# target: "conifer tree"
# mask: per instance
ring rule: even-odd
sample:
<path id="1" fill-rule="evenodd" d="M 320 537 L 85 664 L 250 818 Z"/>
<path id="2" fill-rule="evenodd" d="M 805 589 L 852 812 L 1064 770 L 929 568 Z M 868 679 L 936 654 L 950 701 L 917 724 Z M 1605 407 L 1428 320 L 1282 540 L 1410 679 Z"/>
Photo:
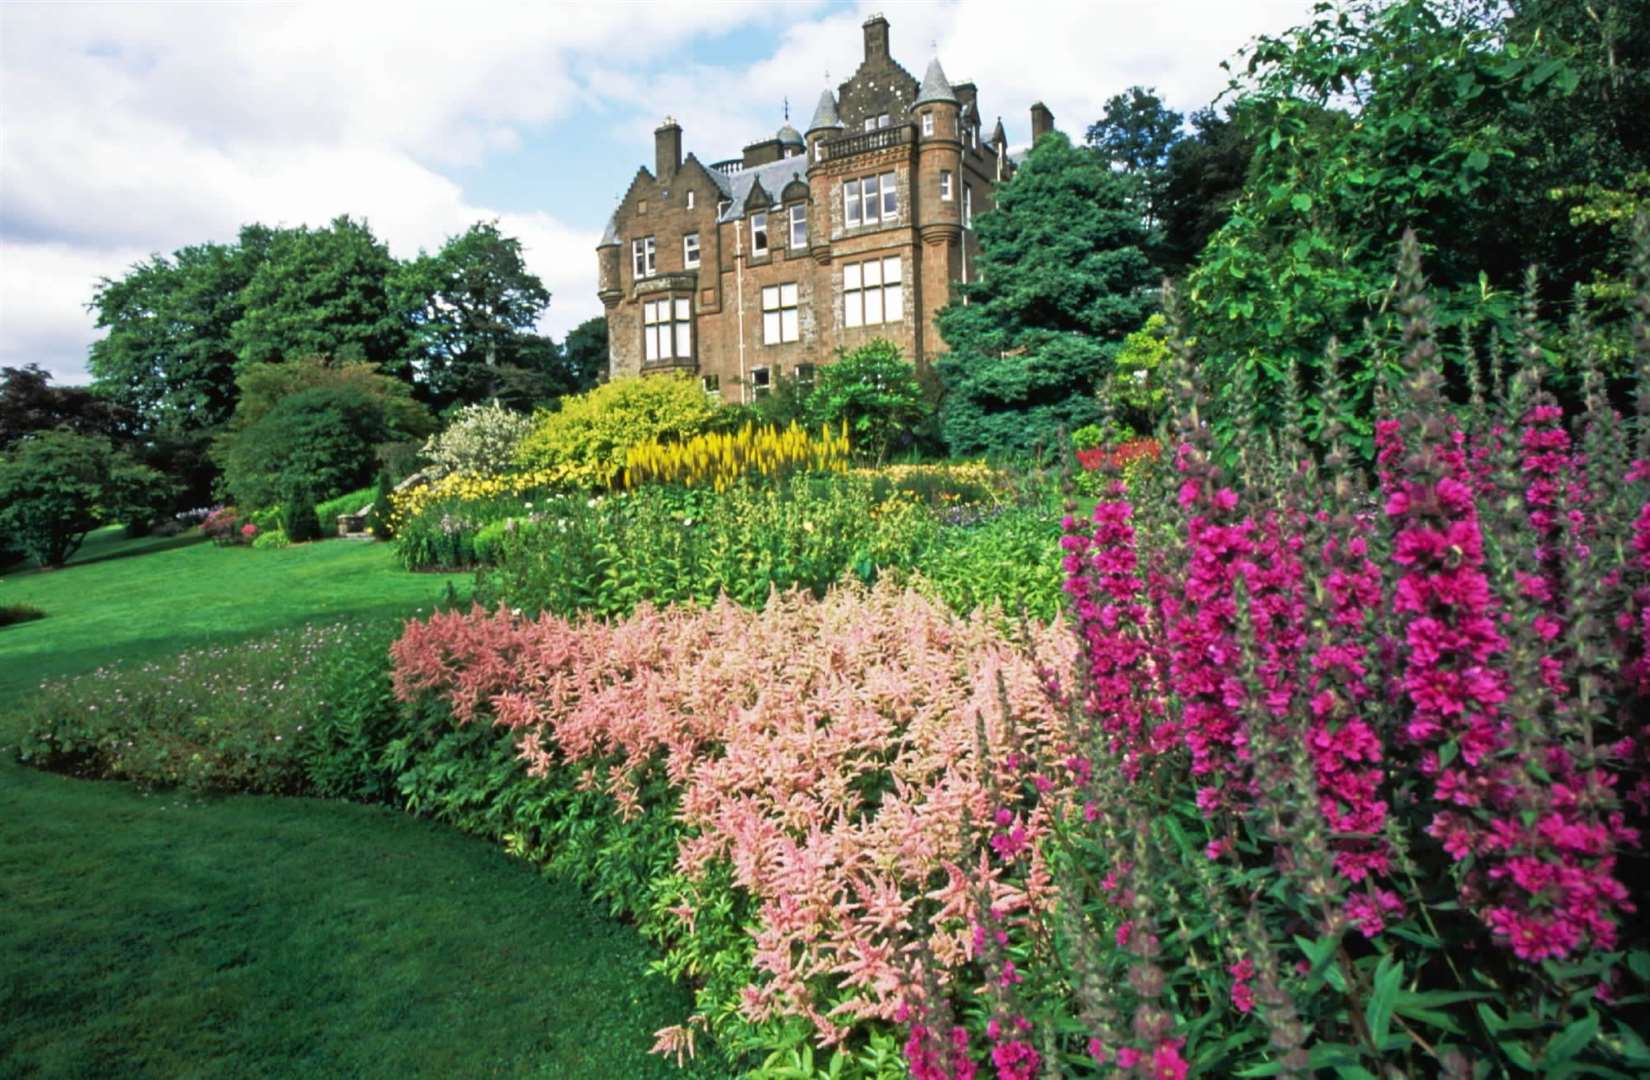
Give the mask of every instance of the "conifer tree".
<path id="1" fill-rule="evenodd" d="M 1154 306 L 1154 270 L 1140 248 L 1146 237 L 1137 209 L 1130 205 L 1128 185 L 1092 152 L 1074 147 L 1062 133 L 1052 132 L 1040 138 L 1010 183 L 999 189 L 996 208 L 976 218 L 980 252 L 950 305 L 939 313 L 938 325 L 949 352 L 936 364 L 946 392 L 941 428 L 949 448 L 955 454 L 1022 453 L 1052 445 L 1060 428 L 1070 431 L 1100 419 L 1094 388 L 1108 374 L 1124 336 L 1140 327 Z"/>

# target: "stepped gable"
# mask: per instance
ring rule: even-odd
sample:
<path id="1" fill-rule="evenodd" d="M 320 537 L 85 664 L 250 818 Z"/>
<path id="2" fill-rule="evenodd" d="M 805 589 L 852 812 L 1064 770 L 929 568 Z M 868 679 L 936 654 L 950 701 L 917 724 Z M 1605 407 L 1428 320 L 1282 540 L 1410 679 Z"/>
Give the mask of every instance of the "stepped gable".
<path id="1" fill-rule="evenodd" d="M 917 79 L 892 59 L 890 51 L 888 22 L 881 14 L 875 14 L 864 23 L 864 58 L 852 77 L 839 85 L 837 99 L 838 116 L 848 131 L 862 130 L 866 119 L 875 120 L 884 114 L 890 115 L 891 123 L 903 123 L 917 96 L 920 84 Z"/>

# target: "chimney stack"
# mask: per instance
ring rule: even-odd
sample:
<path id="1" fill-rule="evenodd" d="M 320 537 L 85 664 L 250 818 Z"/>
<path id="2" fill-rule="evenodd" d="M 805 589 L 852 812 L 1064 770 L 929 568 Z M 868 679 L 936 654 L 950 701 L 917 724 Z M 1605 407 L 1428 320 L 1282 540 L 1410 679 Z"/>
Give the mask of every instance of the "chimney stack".
<path id="1" fill-rule="evenodd" d="M 881 13 L 875 13 L 867 19 L 863 25 L 864 41 L 864 57 L 867 62 L 877 59 L 885 60 L 889 58 L 889 23 Z"/>
<path id="2" fill-rule="evenodd" d="M 1030 109 L 1031 119 L 1032 145 L 1034 145 L 1041 136 L 1054 129 L 1054 118 L 1052 112 L 1040 101 L 1033 104 Z"/>
<path id="3" fill-rule="evenodd" d="M 662 124 L 655 132 L 656 154 L 655 178 L 662 182 L 668 182 L 678 170 L 682 162 L 682 129 L 673 118 L 667 116 Z"/>

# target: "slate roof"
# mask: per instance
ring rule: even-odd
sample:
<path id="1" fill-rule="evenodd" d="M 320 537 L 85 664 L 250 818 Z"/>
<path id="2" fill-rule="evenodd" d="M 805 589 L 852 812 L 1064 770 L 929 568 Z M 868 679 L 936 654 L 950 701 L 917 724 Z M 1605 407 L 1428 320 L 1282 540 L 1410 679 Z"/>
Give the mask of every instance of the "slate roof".
<path id="1" fill-rule="evenodd" d="M 794 179 L 806 183 L 807 155 L 798 155 L 739 171 L 730 176 L 710 171 L 717 176 L 719 185 L 725 180 L 728 184 L 729 208 L 718 217 L 721 222 L 735 221 L 743 215 L 743 208 L 754 186 L 759 182 L 765 193 L 780 192 Z"/>
<path id="2" fill-rule="evenodd" d="M 620 242 L 618 236 L 616 214 L 609 216 L 601 241 L 597 247 L 618 246 Z"/>
<path id="3" fill-rule="evenodd" d="M 830 128 L 839 128 L 843 126 L 837 111 L 835 98 L 829 89 L 825 89 L 822 93 L 814 115 L 808 129 L 809 132 Z"/>
<path id="4" fill-rule="evenodd" d="M 1007 141 L 1006 134 L 1001 117 L 998 117 L 996 124 L 991 136 L 991 142 L 995 145 L 1001 148 L 1006 148 Z"/>
<path id="5" fill-rule="evenodd" d="M 787 121 L 779 130 L 776 137 L 782 145 L 805 146 L 805 141 L 800 133 L 791 125 Z"/>
<path id="6" fill-rule="evenodd" d="M 944 73 L 937 57 L 930 61 L 918 92 L 913 108 L 929 102 L 943 102 L 956 104 L 958 99 Z"/>

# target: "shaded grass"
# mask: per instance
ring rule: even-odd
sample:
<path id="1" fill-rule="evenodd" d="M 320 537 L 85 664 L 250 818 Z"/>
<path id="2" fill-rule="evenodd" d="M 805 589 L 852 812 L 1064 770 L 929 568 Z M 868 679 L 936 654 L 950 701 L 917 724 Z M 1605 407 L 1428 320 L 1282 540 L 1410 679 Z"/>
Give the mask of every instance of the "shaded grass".
<path id="1" fill-rule="evenodd" d="M 118 527 L 95 532 L 68 566 L 56 571 L 15 570 L 0 577 L 0 604 L 30 604 L 46 611 L 48 618 L 0 630 L 0 712 L 21 693 L 46 679 L 87 671 L 117 660 L 137 661 L 307 623 L 352 618 L 402 618 L 430 608 L 443 596 L 449 580 L 461 594 L 468 594 L 469 580 L 463 576 L 413 575 L 399 569 L 391 545 L 339 540 L 261 551 L 240 547 L 222 548 L 190 538 L 124 540 Z M 6 728 L 0 725 L 0 746 L 10 743 Z"/>
<path id="2" fill-rule="evenodd" d="M 647 1053 L 653 1030 L 681 1020 L 692 1008 L 686 992 L 643 974 L 649 949 L 630 929 L 600 916 L 577 889 L 541 877 L 485 842 L 384 808 L 311 800 L 241 796 L 204 802 L 142 794 L 131 788 L 42 774 L 0 764 L 0 1054 L 0 1076 L 470 1076 L 491 1075 L 663 1077 L 682 1074 Z M 721 1074 L 711 1062 L 700 1062 L 700 1076 Z"/>

